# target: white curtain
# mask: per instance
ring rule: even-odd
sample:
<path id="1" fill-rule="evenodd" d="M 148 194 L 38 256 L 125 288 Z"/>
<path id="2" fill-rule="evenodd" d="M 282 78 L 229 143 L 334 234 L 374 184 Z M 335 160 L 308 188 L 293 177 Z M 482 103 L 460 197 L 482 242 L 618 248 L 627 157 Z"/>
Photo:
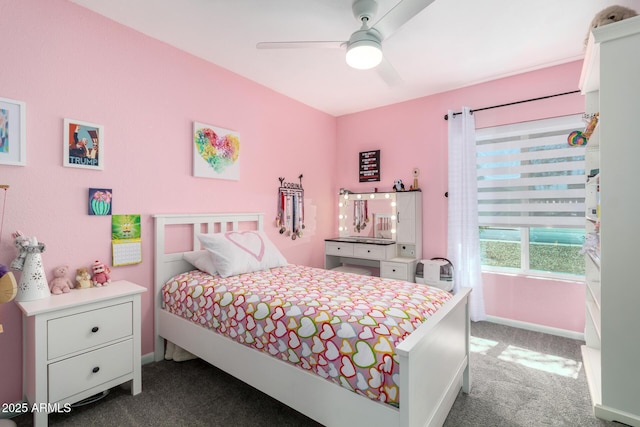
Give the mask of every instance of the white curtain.
<path id="1" fill-rule="evenodd" d="M 477 198 L 477 179 L 475 125 L 474 117 L 468 107 L 462 107 L 462 114 L 454 114 L 453 110 L 448 112 L 448 249 L 448 258 L 454 266 L 454 288 L 452 292 L 456 293 L 463 287 L 473 288 L 470 297 L 470 316 L 472 321 L 478 321 L 486 319 L 482 284 L 480 254 Z"/>

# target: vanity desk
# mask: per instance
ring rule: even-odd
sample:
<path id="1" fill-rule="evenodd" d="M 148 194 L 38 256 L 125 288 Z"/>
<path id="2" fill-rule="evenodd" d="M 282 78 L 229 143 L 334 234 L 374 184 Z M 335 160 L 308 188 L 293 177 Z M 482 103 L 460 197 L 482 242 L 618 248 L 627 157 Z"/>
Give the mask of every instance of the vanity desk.
<path id="1" fill-rule="evenodd" d="M 422 199 L 420 191 L 392 193 L 365 193 L 340 195 L 339 210 L 339 237 L 325 239 L 325 269 L 332 269 L 345 265 L 363 266 L 379 269 L 381 277 L 414 282 L 416 264 L 422 255 Z"/>

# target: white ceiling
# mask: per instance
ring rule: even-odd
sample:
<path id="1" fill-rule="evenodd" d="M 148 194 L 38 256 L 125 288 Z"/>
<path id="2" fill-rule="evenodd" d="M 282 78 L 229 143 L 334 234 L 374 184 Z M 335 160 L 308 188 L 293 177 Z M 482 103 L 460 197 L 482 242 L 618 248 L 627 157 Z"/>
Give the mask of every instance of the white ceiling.
<path id="1" fill-rule="evenodd" d="M 580 59 L 583 55 L 583 42 L 593 15 L 611 4 L 624 5 L 640 12 L 640 0 L 436 0 L 383 42 L 383 53 L 402 78 L 402 82 L 393 86 L 388 85 L 375 70 L 354 70 L 345 64 L 343 49 L 311 49 L 257 50 L 256 43 L 262 41 L 344 41 L 361 26 L 351 12 L 351 0 L 70 0 L 76 3 L 161 41 L 211 62 L 319 110 L 338 116 L 446 91 L 490 80 Z M 399 0 L 380 0 L 375 22 Z"/>

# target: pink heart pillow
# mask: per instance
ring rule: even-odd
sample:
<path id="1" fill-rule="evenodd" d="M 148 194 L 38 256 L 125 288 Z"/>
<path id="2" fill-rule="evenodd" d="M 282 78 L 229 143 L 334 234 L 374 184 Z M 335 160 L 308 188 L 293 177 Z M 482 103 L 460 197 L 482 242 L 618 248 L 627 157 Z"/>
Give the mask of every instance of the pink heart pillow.
<path id="1" fill-rule="evenodd" d="M 277 267 L 285 266 L 289 263 L 269 239 L 263 231 L 232 231 L 227 233 L 198 234 L 199 239 L 203 246 L 211 255 L 215 269 L 221 277 L 225 277 Z"/>

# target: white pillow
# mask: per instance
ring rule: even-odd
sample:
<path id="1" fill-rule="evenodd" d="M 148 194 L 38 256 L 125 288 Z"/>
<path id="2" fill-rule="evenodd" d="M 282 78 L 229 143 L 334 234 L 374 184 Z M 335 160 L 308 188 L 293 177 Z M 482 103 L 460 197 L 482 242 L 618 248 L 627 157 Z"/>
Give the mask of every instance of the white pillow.
<path id="1" fill-rule="evenodd" d="M 217 274 L 217 272 L 213 261 L 212 256 L 207 250 L 201 250 L 203 251 L 183 253 L 183 258 L 190 263 L 195 267 L 200 270 L 206 272 L 212 276 Z"/>
<path id="2" fill-rule="evenodd" d="M 206 250 L 212 254 L 212 259 L 216 270 L 221 277 L 227 277 L 277 267 L 286 266 L 287 262 L 285 258 L 262 231 L 244 231 L 236 232 L 232 232 L 209 234 L 198 234 L 199 239 Z"/>

